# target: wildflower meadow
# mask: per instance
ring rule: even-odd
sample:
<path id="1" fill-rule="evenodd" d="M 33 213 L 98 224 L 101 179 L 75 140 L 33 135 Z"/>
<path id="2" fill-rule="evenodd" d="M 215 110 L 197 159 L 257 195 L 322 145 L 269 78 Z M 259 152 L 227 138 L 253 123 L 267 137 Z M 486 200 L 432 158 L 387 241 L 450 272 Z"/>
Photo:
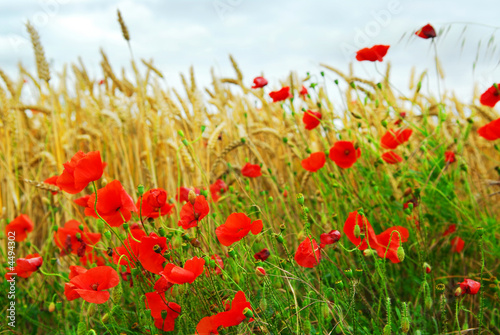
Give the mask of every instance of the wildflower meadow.
<path id="1" fill-rule="evenodd" d="M 28 22 L 26 26 L 34 51 L 37 73 L 31 73 L 20 64 L 17 79 L 0 70 L 0 172 L 1 334 L 276 334 L 422 334 L 500 334 L 499 229 L 500 207 L 500 78 L 480 92 L 471 82 L 472 102 L 443 90 L 428 93 L 422 86 L 441 81 L 439 55 L 433 45 L 443 32 L 431 24 L 408 28 L 412 40 L 424 43 L 435 59 L 435 67 L 418 74 L 408 66 L 409 95 L 392 84 L 390 63 L 383 59 L 399 45 L 365 45 L 351 61 L 377 66 L 380 75 L 375 80 L 358 77 L 347 63 L 338 68 L 324 63 L 320 73 L 290 73 L 277 83 L 261 73 L 243 73 L 231 55 L 234 77 L 213 77 L 210 87 L 198 87 L 194 67 L 182 78 L 183 87 L 165 87 L 163 71 L 150 60 L 135 58 L 126 22 L 119 12 L 116 28 L 124 37 L 123 52 L 130 53 L 129 75 L 113 66 L 113 60 L 101 49 L 101 76 L 90 76 L 83 59 L 56 70 L 49 66 L 39 32 Z M 334 105 L 332 89 L 342 98 Z"/>

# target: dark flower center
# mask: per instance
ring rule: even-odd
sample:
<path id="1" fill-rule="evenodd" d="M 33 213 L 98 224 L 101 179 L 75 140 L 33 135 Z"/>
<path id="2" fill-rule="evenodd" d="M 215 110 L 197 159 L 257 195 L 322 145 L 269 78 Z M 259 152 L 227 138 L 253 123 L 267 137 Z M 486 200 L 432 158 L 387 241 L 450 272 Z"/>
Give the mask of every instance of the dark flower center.
<path id="1" fill-rule="evenodd" d="M 161 253 L 161 248 L 157 243 L 155 246 L 154 244 L 153 251 L 156 253 Z"/>
<path id="2" fill-rule="evenodd" d="M 344 153 L 347 157 L 350 153 L 350 150 L 345 150 Z"/>
<path id="3" fill-rule="evenodd" d="M 98 285 L 97 283 L 93 284 L 92 283 L 91 288 L 95 291 L 97 291 Z"/>

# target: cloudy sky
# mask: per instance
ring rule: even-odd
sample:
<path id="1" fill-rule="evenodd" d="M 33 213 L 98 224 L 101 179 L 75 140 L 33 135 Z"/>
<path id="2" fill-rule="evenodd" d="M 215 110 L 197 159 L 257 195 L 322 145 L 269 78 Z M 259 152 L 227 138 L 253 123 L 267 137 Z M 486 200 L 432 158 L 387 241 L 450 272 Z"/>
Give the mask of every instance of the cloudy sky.
<path id="1" fill-rule="evenodd" d="M 322 70 L 318 63 L 327 63 L 346 72 L 356 50 L 376 44 L 392 45 L 384 61 L 390 61 L 393 66 L 393 83 L 402 89 L 407 88 L 410 70 L 413 65 L 420 71 L 429 69 L 429 82 L 424 88 L 435 91 L 436 77 L 433 60 L 434 51 L 429 40 L 417 39 L 412 33 L 425 24 L 432 23 L 438 32 L 444 30 L 437 40 L 437 48 L 446 76 L 443 87 L 456 92 L 466 99 L 472 97 L 474 82 L 481 91 L 500 79 L 500 22 L 498 18 L 500 3 L 496 0 L 478 2 L 465 0 L 423 0 L 417 1 L 395 0 L 308 1 L 216 0 L 122 0 L 17 0 L 0 3 L 0 68 L 16 76 L 18 61 L 34 71 L 34 57 L 24 25 L 29 19 L 39 32 L 53 71 L 60 71 L 64 63 L 76 61 L 81 55 L 90 73 L 97 79 L 101 77 L 99 48 L 103 47 L 113 64 L 115 71 L 121 66 L 129 67 L 130 56 L 116 19 L 116 10 L 120 9 L 130 31 L 132 47 L 136 59 L 153 58 L 157 67 L 165 74 L 169 85 L 179 85 L 179 72 L 188 72 L 189 66 L 194 65 L 197 79 L 203 86 L 210 83 L 210 68 L 214 67 L 218 75 L 235 76 L 227 55 L 232 54 L 238 62 L 249 84 L 254 76 L 264 73 L 270 80 L 271 87 L 278 88 L 278 80 L 286 78 L 291 69 L 304 76 L 307 71 L 318 74 Z M 354 63 L 356 75 L 378 81 L 380 76 L 371 62 Z M 335 79 L 335 74 L 328 74 L 329 79 Z"/>

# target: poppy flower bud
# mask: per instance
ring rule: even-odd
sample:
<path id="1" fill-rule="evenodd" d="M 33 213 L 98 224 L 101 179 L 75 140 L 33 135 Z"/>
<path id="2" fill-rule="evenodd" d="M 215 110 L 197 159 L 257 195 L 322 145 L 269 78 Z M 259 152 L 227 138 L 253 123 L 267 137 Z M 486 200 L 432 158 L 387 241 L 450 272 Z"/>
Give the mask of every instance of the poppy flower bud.
<path id="1" fill-rule="evenodd" d="M 57 232 L 59 228 L 57 225 L 53 225 L 52 228 L 53 231 Z"/>
<path id="2" fill-rule="evenodd" d="M 256 267 L 255 272 L 255 274 L 259 277 L 264 277 L 266 276 L 266 272 L 264 268 L 262 267 Z"/>
<path id="3" fill-rule="evenodd" d="M 188 143 L 187 139 L 184 138 L 182 141 L 183 145 L 188 146 L 189 145 L 189 141 Z"/>
<path id="4" fill-rule="evenodd" d="M 165 229 L 162 227 L 161 226 L 158 230 L 158 233 L 161 237 L 165 237 L 166 233 Z"/>
<path id="5" fill-rule="evenodd" d="M 352 269 L 346 269 L 345 271 L 344 269 L 344 274 L 345 274 L 347 278 L 352 279 L 353 277 L 353 273 Z"/>
<path id="6" fill-rule="evenodd" d="M 130 230 L 129 229 L 129 227 L 128 223 L 124 223 L 123 225 L 123 229 L 126 231 Z"/>
<path id="7" fill-rule="evenodd" d="M 232 248 L 231 247 L 228 251 L 228 255 L 232 258 L 236 258 L 237 255 L 236 254 L 235 250 Z"/>
<path id="8" fill-rule="evenodd" d="M 356 238 L 360 238 L 361 233 L 361 229 L 359 225 L 357 223 L 354 228 L 354 237 Z"/>
<path id="9" fill-rule="evenodd" d="M 142 196 L 144 193 L 144 187 L 141 183 L 139 186 L 138 184 L 137 192 L 139 196 Z"/>
<path id="10" fill-rule="evenodd" d="M 427 263 L 425 263 L 424 262 L 423 267 L 426 272 L 426 273 L 430 273 L 432 269 L 431 270 L 431 266 Z"/>
<path id="11" fill-rule="evenodd" d="M 387 128 L 388 124 L 389 123 L 385 120 L 383 120 L 382 119 L 381 124 L 384 128 Z"/>
<path id="12" fill-rule="evenodd" d="M 252 310 L 247 307 L 243 310 L 243 315 L 244 315 L 248 318 L 252 318 L 254 314 L 253 314 Z"/>
<path id="13" fill-rule="evenodd" d="M 95 309 L 96 304 L 92 304 L 94 303 L 90 304 L 87 310 L 87 314 L 90 318 L 91 317 L 95 314 L 96 308 Z"/>
<path id="14" fill-rule="evenodd" d="M 50 313 L 54 312 L 56 308 L 56 306 L 54 302 L 51 302 L 49 305 L 48 310 Z"/>
<path id="15" fill-rule="evenodd" d="M 208 196 L 208 191 L 206 190 L 200 190 L 200 195 L 203 195 L 206 199 Z"/>
<path id="16" fill-rule="evenodd" d="M 370 249 L 367 249 L 363 250 L 363 255 L 366 257 L 373 255 L 374 251 L 375 250 Z"/>
<path id="17" fill-rule="evenodd" d="M 98 219 L 96 223 L 97 229 L 100 233 L 104 227 L 104 221 L 100 219 Z"/>
<path id="18" fill-rule="evenodd" d="M 403 247 L 401 246 L 399 246 L 397 250 L 397 256 L 400 261 L 403 262 L 405 258 L 405 252 Z"/>
<path id="19" fill-rule="evenodd" d="M 266 300 L 264 296 L 259 303 L 259 307 L 262 311 L 266 311 L 268 306 L 267 299 Z"/>
<path id="20" fill-rule="evenodd" d="M 460 288 L 462 287 L 458 287 L 455 291 L 454 293 L 455 297 L 456 295 L 457 297 L 462 295 L 463 293 L 462 289 Z"/>
<path id="21" fill-rule="evenodd" d="M 351 87 L 351 88 L 355 89 L 356 88 L 356 84 L 354 82 L 350 82 L 349 84 Z"/>
<path id="22" fill-rule="evenodd" d="M 425 299 L 425 305 L 427 309 L 431 309 L 431 308 L 433 304 L 432 298 L 429 296 L 428 295 Z"/>
<path id="23" fill-rule="evenodd" d="M 111 233 L 108 229 L 105 233 L 104 231 L 104 235 L 108 240 L 111 239 Z"/>
<path id="24" fill-rule="evenodd" d="M 363 273 L 363 269 L 356 269 L 354 272 L 354 277 L 358 279 L 360 279 L 362 277 Z"/>
<path id="25" fill-rule="evenodd" d="M 284 243 L 284 239 L 282 235 L 281 234 L 277 234 L 275 235 L 277 242 L 278 240 L 278 243 L 282 244 Z"/>
<path id="26" fill-rule="evenodd" d="M 282 139 L 285 144 L 288 142 L 288 138 L 287 137 L 283 137 L 283 139 Z"/>
<path id="27" fill-rule="evenodd" d="M 190 240 L 190 242 L 192 246 L 197 248 L 201 248 L 201 244 L 199 240 L 196 238 L 194 238 Z"/>
<path id="28" fill-rule="evenodd" d="M 53 265 L 56 264 L 57 260 L 56 258 L 51 258 L 50 262 L 52 266 Z"/>
<path id="29" fill-rule="evenodd" d="M 189 245 L 186 243 L 182 243 L 181 246 L 181 248 L 185 251 L 189 249 Z"/>
<path id="30" fill-rule="evenodd" d="M 56 304 L 56 310 L 60 311 L 62 308 L 62 302 L 58 301 L 60 302 L 56 302 L 55 306 Z"/>
<path id="31" fill-rule="evenodd" d="M 216 261 L 214 259 L 210 259 L 208 263 L 209 263 L 210 267 L 215 268 L 216 266 Z"/>
<path id="32" fill-rule="evenodd" d="M 274 200 L 272 196 L 271 195 L 268 199 L 269 202 L 273 202 Z"/>

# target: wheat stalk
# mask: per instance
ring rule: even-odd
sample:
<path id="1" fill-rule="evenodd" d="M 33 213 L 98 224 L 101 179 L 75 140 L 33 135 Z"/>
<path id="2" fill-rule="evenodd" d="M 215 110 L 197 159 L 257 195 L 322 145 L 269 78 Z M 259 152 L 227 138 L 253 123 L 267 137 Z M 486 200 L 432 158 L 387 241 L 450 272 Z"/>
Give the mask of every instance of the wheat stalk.
<path id="1" fill-rule="evenodd" d="M 26 23 L 26 27 L 31 39 L 32 45 L 35 53 L 36 65 L 39 79 L 46 81 L 48 83 L 51 78 L 50 75 L 49 66 L 45 56 L 44 50 L 42 44 L 41 44 L 39 35 L 35 28 L 31 24 L 29 21 Z"/>

